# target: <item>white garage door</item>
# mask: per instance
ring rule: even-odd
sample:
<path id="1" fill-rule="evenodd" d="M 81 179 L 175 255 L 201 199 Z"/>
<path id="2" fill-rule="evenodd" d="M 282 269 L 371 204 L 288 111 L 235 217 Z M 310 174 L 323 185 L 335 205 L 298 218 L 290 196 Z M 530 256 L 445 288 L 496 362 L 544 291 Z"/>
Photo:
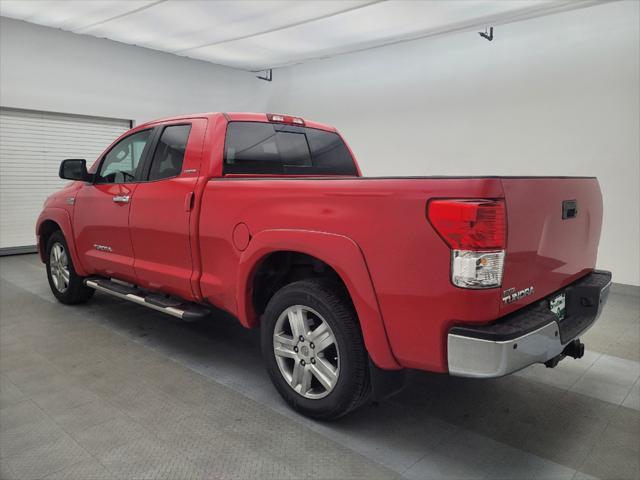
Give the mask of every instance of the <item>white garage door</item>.
<path id="1" fill-rule="evenodd" d="M 68 182 L 57 177 L 60 161 L 66 158 L 85 158 L 89 166 L 113 140 L 129 128 L 131 124 L 129 120 L 99 118 L 33 111 L 0 108 L 0 254 L 15 253 L 32 250 L 35 243 L 35 223 L 46 197 Z"/>

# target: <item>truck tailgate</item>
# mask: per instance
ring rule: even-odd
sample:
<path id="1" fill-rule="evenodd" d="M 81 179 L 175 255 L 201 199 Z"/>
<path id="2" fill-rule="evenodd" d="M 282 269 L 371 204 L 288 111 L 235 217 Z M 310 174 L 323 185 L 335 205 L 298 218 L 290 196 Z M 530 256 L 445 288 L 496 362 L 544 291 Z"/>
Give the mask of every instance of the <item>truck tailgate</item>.
<path id="1" fill-rule="evenodd" d="M 562 288 L 595 268 L 602 220 L 602 202 L 600 188 L 596 178 L 506 178 L 502 179 L 507 215 L 507 248 L 502 287 L 503 297 L 534 287 L 527 295 L 511 302 L 501 301 L 501 313 L 506 314 Z"/>

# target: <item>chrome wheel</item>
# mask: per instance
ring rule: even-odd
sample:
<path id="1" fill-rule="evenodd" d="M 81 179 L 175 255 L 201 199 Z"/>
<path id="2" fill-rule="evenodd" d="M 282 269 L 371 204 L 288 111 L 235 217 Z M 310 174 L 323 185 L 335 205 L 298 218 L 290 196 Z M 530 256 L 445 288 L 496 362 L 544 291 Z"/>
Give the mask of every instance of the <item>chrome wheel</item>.
<path id="1" fill-rule="evenodd" d="M 64 293 L 68 289 L 70 280 L 69 261 L 66 251 L 63 245 L 59 243 L 55 243 L 51 248 L 49 262 L 52 281 L 55 287 L 60 293 Z"/>
<path id="2" fill-rule="evenodd" d="M 337 383 L 340 369 L 339 352 L 335 336 L 329 325 L 318 312 L 308 307 L 300 305 L 294 305 L 284 310 L 277 319 L 273 336 L 273 347 L 276 361 L 281 373 L 291 388 L 303 397 L 311 399 L 319 399 L 324 397 L 332 391 Z"/>

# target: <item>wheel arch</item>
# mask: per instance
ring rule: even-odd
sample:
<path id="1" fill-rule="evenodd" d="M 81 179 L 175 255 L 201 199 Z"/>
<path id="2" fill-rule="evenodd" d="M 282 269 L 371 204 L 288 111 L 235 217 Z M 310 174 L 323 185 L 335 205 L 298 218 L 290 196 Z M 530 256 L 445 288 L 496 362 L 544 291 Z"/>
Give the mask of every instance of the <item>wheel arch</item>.
<path id="1" fill-rule="evenodd" d="M 252 272 L 250 279 L 251 302 L 257 320 L 265 310 L 269 301 L 278 290 L 287 285 L 296 281 L 314 278 L 321 278 L 331 280 L 348 300 L 354 306 L 345 283 L 333 267 L 321 259 L 311 255 L 297 251 L 287 250 L 278 250 L 269 253 L 260 258 Z"/>
<path id="2" fill-rule="evenodd" d="M 58 230 L 62 232 L 68 247 L 73 262 L 74 268 L 79 276 L 86 276 L 87 274 L 78 256 L 70 217 L 66 210 L 59 208 L 48 208 L 43 211 L 38 219 L 36 226 L 36 232 L 38 239 L 38 250 L 42 261 L 46 262 L 46 248 L 48 240 L 53 233 Z"/>
<path id="3" fill-rule="evenodd" d="M 48 219 L 43 221 L 39 228 L 37 232 L 38 238 L 38 251 L 42 262 L 44 263 L 46 260 L 46 247 L 51 236 L 55 231 L 62 230 L 58 224 L 52 220 Z"/>
<path id="4" fill-rule="evenodd" d="M 279 256 L 293 255 L 317 263 L 318 268 L 325 268 L 325 272 L 336 277 L 344 287 L 357 313 L 366 348 L 373 362 L 381 368 L 399 370 L 400 366 L 393 355 L 388 339 L 374 289 L 364 257 L 358 245 L 351 239 L 345 236 L 323 232 L 292 230 L 267 230 L 260 232 L 253 237 L 248 247 L 241 255 L 236 288 L 236 302 L 239 321 L 246 327 L 253 327 L 259 325 L 260 303 L 255 303 L 256 297 L 255 286 L 260 286 L 260 272 L 267 262 Z M 268 299 L 261 300 L 265 306 Z"/>

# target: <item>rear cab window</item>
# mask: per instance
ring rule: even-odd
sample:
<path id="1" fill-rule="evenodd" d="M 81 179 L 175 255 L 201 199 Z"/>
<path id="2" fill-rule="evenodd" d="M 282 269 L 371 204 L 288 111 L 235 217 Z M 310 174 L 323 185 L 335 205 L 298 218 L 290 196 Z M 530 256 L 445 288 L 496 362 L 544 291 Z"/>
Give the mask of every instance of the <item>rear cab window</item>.
<path id="1" fill-rule="evenodd" d="M 357 169 L 349 151 L 341 137 L 336 133 L 323 130 L 292 125 L 256 122 L 235 121 L 228 123 L 224 154 L 223 174 L 330 175 L 358 176 Z"/>

